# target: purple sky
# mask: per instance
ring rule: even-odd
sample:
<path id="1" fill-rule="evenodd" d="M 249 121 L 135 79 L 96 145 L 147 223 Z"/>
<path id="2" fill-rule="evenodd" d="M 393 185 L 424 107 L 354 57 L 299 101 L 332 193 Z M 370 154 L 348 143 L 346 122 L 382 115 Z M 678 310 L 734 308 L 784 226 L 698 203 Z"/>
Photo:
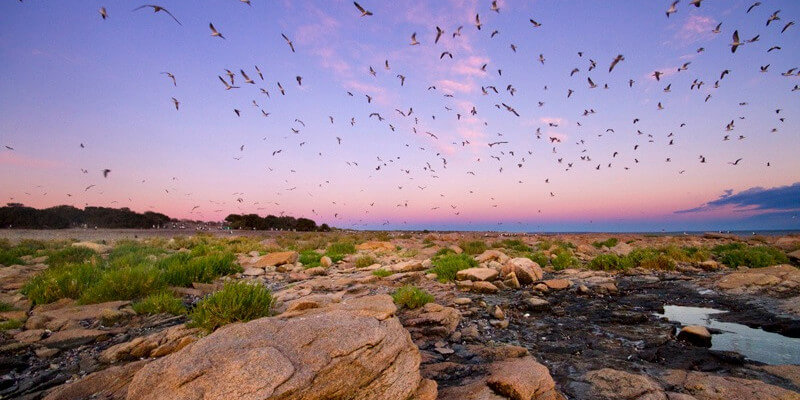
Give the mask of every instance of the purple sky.
<path id="1" fill-rule="evenodd" d="M 163 212 L 173 217 L 218 220 L 230 213 L 289 214 L 341 227 L 529 230 L 533 231 L 747 229 L 800 229 L 800 193 L 790 185 L 800 181 L 800 96 L 798 71 L 781 75 L 800 64 L 800 26 L 783 27 L 800 16 L 800 1 L 764 1 L 747 14 L 751 1 L 704 1 L 699 9 L 682 0 L 675 15 L 664 15 L 672 1 L 499 1 L 499 13 L 490 9 L 491 1 L 359 1 L 375 15 L 362 17 L 351 1 L 252 1 L 252 6 L 234 0 L 160 1 L 180 22 L 127 1 L 49 1 L 0 2 L 0 184 L 0 200 L 40 207 L 62 204 L 111 206 Z M 754 190 L 761 195 L 739 203 L 718 199 Z M 759 40 L 729 51 L 734 29 L 743 41 L 759 36 Z M 217 77 L 233 70 L 236 89 L 227 90 Z M 609 66 L 618 53 L 625 57 L 609 74 Z M 210 21 L 227 39 L 211 37 Z M 780 8 L 779 19 L 765 26 L 767 19 Z M 109 19 L 101 19 L 99 7 L 106 7 Z M 280 33 L 293 40 L 294 54 Z M 435 45 L 437 25 L 445 32 Z M 477 12 L 483 25 L 479 31 L 474 24 Z M 242 69 L 255 83 L 244 83 Z M 420 45 L 409 45 L 414 32 Z M 721 21 L 720 34 L 711 32 Z M 657 82 L 652 72 L 664 73 Z"/>

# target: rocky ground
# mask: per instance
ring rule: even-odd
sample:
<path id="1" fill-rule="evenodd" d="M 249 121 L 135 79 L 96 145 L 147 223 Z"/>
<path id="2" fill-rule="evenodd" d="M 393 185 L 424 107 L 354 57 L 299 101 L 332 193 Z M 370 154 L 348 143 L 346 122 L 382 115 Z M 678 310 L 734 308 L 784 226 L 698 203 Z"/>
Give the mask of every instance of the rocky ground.
<path id="1" fill-rule="evenodd" d="M 265 399 L 556 399 L 800 399 L 800 365 L 765 365 L 731 352 L 713 351 L 703 345 L 709 331 L 687 329 L 655 315 L 666 305 L 711 307 L 731 311 L 720 318 L 792 337 L 800 337 L 800 269 L 793 265 L 731 269 L 715 261 L 679 262 L 674 270 L 630 269 L 623 271 L 587 270 L 586 262 L 599 254 L 626 253 L 635 248 L 671 245 L 705 247 L 740 241 L 775 246 L 796 260 L 800 237 L 742 239 L 723 235 L 669 237 L 618 234 L 619 244 L 610 248 L 591 244 L 610 235 L 514 236 L 531 247 L 550 240 L 573 243 L 577 266 L 556 271 L 499 246 L 474 255 L 479 266 L 458 272 L 455 282 L 441 283 L 428 271 L 435 253 L 445 247 L 461 253 L 460 242 L 476 239 L 490 243 L 506 238 L 493 234 L 397 234 L 379 240 L 362 241 L 354 253 L 335 263 L 323 257 L 321 267 L 305 268 L 294 251 L 237 254 L 243 272 L 212 283 L 172 289 L 189 305 L 220 288 L 224 280 L 244 280 L 267 285 L 275 294 L 274 316 L 226 326 L 208 335 L 186 325 L 186 316 L 135 314 L 128 301 L 81 305 L 68 298 L 35 307 L 18 291 L 28 279 L 47 268 L 46 259 L 26 258 L 26 264 L 0 267 L 0 300 L 17 308 L 0 314 L 0 319 L 25 321 L 21 327 L 3 331 L 0 349 L 0 394 L 1 398 L 48 399 L 104 398 L 119 399 Z M 435 301 L 416 309 L 398 308 L 389 295 L 403 285 L 413 285 L 433 295 Z M 366 254 L 376 259 L 373 265 L 356 268 L 355 261 Z M 382 278 L 373 273 L 378 269 L 393 273 Z M 275 243 L 274 235 L 264 239 L 266 248 Z"/>

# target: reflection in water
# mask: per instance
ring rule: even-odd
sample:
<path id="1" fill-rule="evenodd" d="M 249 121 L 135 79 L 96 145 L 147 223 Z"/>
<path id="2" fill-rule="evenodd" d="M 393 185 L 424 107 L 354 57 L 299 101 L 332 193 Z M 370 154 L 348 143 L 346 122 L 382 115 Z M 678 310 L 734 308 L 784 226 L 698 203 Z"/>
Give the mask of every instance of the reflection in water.
<path id="1" fill-rule="evenodd" d="M 740 324 L 716 321 L 714 315 L 724 313 L 727 311 L 708 308 L 665 305 L 663 314 L 656 314 L 685 325 L 699 325 L 718 330 L 723 332 L 712 336 L 712 350 L 729 351 L 734 351 L 752 360 L 770 364 L 800 364 L 800 339 L 786 337 L 779 334 L 751 328 Z"/>

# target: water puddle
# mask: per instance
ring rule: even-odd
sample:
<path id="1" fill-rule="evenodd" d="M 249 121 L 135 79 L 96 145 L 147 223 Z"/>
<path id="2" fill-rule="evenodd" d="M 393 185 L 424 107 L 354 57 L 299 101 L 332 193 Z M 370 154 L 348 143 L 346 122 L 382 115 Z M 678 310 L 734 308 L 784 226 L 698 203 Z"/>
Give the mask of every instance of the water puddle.
<path id="1" fill-rule="evenodd" d="M 723 333 L 712 334 L 712 350 L 733 351 L 741 354 L 751 360 L 758 361 L 768 364 L 800 364 L 800 339 L 783 336 L 779 334 L 751 328 L 741 324 L 717 321 L 714 316 L 719 314 L 726 313 L 726 311 L 709 308 L 676 306 L 668 305 L 664 307 L 664 314 L 655 314 L 683 325 L 701 325 L 713 330 L 719 330 Z"/>

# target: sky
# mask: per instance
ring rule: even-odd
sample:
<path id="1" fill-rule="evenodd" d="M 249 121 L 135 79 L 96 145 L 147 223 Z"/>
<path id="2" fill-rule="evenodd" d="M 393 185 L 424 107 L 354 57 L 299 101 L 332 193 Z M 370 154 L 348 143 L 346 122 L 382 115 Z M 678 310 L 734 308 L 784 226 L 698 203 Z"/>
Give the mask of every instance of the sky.
<path id="1" fill-rule="evenodd" d="M 672 1 L 498 1 L 498 12 L 489 0 L 399 1 L 359 1 L 372 15 L 364 17 L 350 1 L 228 0 L 158 2 L 178 19 L 127 1 L 23 1 L 0 2 L 0 200 L 41 208 L 62 204 L 125 207 L 196 220 L 221 220 L 230 213 L 292 215 L 343 228 L 533 231 L 640 231 L 800 229 L 800 122 L 800 77 L 794 67 L 800 67 L 800 25 L 784 26 L 800 17 L 800 2 L 763 0 L 748 13 L 752 1 L 703 0 L 699 8 L 681 0 L 674 14 L 665 15 Z M 743 41 L 759 38 L 730 51 L 734 29 Z M 225 37 L 212 37 L 209 22 Z M 619 54 L 624 58 L 609 72 L 609 66 Z M 436 44 L 436 26 L 445 31 Z M 779 19 L 765 24 L 777 9 Z"/>

